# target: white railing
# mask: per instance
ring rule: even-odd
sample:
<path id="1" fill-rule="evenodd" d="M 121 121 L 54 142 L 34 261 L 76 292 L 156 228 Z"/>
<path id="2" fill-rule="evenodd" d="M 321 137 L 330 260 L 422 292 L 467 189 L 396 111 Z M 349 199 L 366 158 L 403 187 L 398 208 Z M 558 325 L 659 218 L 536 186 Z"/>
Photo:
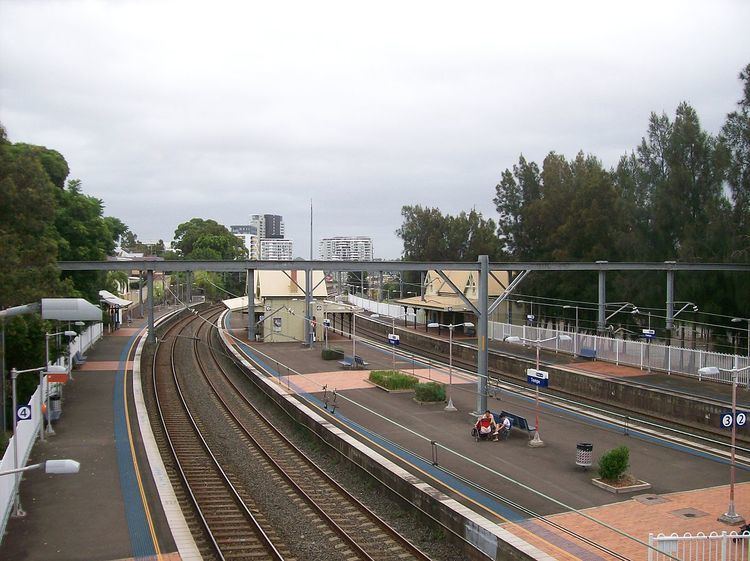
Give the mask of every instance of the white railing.
<path id="1" fill-rule="evenodd" d="M 655 370 L 692 376 L 700 379 L 701 375 L 698 370 L 705 366 L 717 366 L 722 369 L 743 368 L 749 364 L 748 357 L 650 343 L 643 341 L 620 339 L 554 329 L 549 327 L 535 327 L 514 325 L 498 322 L 489 322 L 488 330 L 490 339 L 501 340 L 510 335 L 521 337 L 532 340 L 555 339 L 541 344 L 542 348 L 573 354 L 575 349 L 580 355 L 583 348 L 595 351 L 596 359 L 614 363 L 637 367 L 643 370 Z M 731 372 L 721 372 L 711 380 L 726 383 L 732 383 Z M 738 379 L 739 383 L 750 387 L 750 371 L 739 372 Z M 561 334 L 569 335 L 570 341 L 558 341 L 555 337 Z"/>
<path id="2" fill-rule="evenodd" d="M 12 470 L 25 465 L 31 452 L 35 440 L 40 428 L 42 419 L 41 402 L 42 391 L 38 386 L 28 403 L 32 411 L 30 420 L 17 421 L 16 433 L 10 440 L 0 463 L 0 471 Z M 4 535 L 7 523 L 13 507 L 17 483 L 20 484 L 21 477 L 13 475 L 0 476 L 0 511 L 2 515 L 0 527 L 0 541 Z M 18 463 L 16 466 L 16 452 Z"/>
<path id="3" fill-rule="evenodd" d="M 348 299 L 349 303 L 382 316 L 395 317 L 402 320 L 404 315 L 404 311 L 402 306 L 369 300 L 349 294 Z M 418 324 L 424 321 L 424 311 L 418 310 L 416 320 Z M 408 322 L 411 323 L 414 321 L 414 315 L 408 315 Z"/>
<path id="4" fill-rule="evenodd" d="M 490 321 L 488 325 L 488 339 L 501 340 L 511 335 L 531 340 L 555 339 L 541 344 L 541 348 L 572 354 L 576 352 L 580 355 L 582 349 L 590 349 L 594 351 L 597 360 L 636 367 L 648 371 L 654 370 L 702 378 L 699 369 L 705 366 L 716 366 L 724 370 L 745 368 L 750 365 L 749 357 L 651 343 L 647 341 L 620 339 L 556 329 L 549 327 L 519 325 Z M 403 312 L 402 306 L 391 305 L 349 295 L 349 302 L 374 313 L 399 317 Z M 711 377 L 711 380 L 728 384 L 732 382 L 732 373 L 720 370 L 719 374 Z M 750 389 L 750 370 L 738 373 L 738 382 Z M 561 334 L 569 335 L 571 341 L 560 341 L 555 337 Z M 421 309 L 418 313 L 418 322 L 423 321 L 424 313 Z"/>
<path id="5" fill-rule="evenodd" d="M 707 535 L 702 533 L 692 535 L 688 533 L 683 535 L 673 534 L 669 535 L 659 534 L 655 536 L 650 533 L 649 538 L 648 561 L 665 561 L 675 559 L 682 561 L 747 561 L 749 557 L 748 553 L 750 546 L 750 534 L 739 535 L 736 531 L 719 533 L 713 532 Z"/>
<path id="6" fill-rule="evenodd" d="M 90 325 L 77 337 L 68 345 L 69 352 L 68 356 L 73 357 L 78 351 L 82 355 L 98 341 L 103 335 L 103 324 L 99 322 Z"/>

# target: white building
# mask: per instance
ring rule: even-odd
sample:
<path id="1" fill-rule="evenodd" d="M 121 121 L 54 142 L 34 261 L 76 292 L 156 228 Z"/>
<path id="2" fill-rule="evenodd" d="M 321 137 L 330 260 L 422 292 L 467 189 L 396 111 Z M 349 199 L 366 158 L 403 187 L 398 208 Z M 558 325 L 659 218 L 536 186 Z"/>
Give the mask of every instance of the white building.
<path id="1" fill-rule="evenodd" d="M 252 225 L 232 225 L 230 228 L 231 233 L 243 240 L 243 242 L 248 252 L 249 259 L 254 260 L 259 259 L 259 249 L 257 232 L 257 228 Z"/>
<path id="2" fill-rule="evenodd" d="M 319 246 L 319 254 L 321 260 L 360 261 L 369 261 L 373 260 L 372 238 L 363 236 L 347 237 L 341 237 L 325 238 L 320 241 Z"/>
<path id="3" fill-rule="evenodd" d="M 249 259 L 254 260 L 292 260 L 292 241 L 284 239 L 285 228 L 282 216 L 267 214 L 255 214 L 250 216 L 250 223 L 246 225 L 236 225 L 230 226 L 231 233 L 242 239 L 248 251 Z"/>
<path id="4" fill-rule="evenodd" d="M 293 253 L 293 244 L 292 240 L 283 239 L 261 238 L 260 241 L 260 250 L 259 252 L 261 260 L 274 260 L 291 261 Z"/>

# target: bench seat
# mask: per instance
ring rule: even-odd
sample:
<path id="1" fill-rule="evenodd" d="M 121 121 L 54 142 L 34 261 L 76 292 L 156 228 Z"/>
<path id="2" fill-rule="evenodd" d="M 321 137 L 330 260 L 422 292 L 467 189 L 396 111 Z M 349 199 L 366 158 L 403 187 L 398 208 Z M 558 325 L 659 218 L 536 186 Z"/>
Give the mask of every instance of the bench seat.
<path id="1" fill-rule="evenodd" d="M 592 348 L 584 348 L 586 347 L 579 349 L 578 355 L 585 358 L 596 359 L 596 350 Z"/>
<path id="2" fill-rule="evenodd" d="M 511 422 L 511 428 L 515 427 L 526 431 L 530 433 L 535 431 L 536 427 L 529 424 L 526 418 L 504 411 L 502 411 L 499 415 L 493 414 L 495 417 L 497 422 L 504 416 L 508 417 Z"/>

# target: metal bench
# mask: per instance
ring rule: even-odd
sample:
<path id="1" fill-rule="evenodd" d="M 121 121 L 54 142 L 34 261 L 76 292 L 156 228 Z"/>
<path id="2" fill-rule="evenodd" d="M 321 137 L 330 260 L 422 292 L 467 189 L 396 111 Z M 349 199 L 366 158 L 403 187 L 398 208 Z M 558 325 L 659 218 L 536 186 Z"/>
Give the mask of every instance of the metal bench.
<path id="1" fill-rule="evenodd" d="M 499 422 L 499 419 L 504 416 L 508 418 L 511 422 L 511 428 L 515 427 L 528 432 L 531 433 L 535 431 L 536 427 L 529 424 L 526 418 L 504 411 L 503 411 L 498 415 L 493 413 L 496 419 L 496 422 Z"/>
<path id="2" fill-rule="evenodd" d="M 355 357 L 345 356 L 343 360 L 338 361 L 341 366 L 345 368 L 362 369 L 370 365 L 366 362 L 359 355 L 353 355 Z"/>
<path id="3" fill-rule="evenodd" d="M 76 367 L 86 363 L 87 358 L 86 356 L 81 354 L 78 350 L 75 355 L 72 358 L 73 366 Z"/>
<path id="4" fill-rule="evenodd" d="M 596 358 L 596 350 L 592 348 L 584 348 L 586 347 L 579 349 L 578 355 L 582 357 L 589 358 L 595 360 Z"/>
<path id="5" fill-rule="evenodd" d="M 354 361 L 352 357 L 346 356 L 341 360 L 337 362 L 343 367 L 346 368 L 352 368 L 354 365 Z"/>

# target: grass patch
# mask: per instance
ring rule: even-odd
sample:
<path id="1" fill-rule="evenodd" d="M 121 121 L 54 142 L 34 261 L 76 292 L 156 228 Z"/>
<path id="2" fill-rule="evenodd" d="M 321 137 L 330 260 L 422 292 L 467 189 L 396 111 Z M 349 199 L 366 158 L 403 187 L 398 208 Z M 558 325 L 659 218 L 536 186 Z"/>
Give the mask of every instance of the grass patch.
<path id="1" fill-rule="evenodd" d="M 391 370 L 376 370 L 370 372 L 368 380 L 377 385 L 390 390 L 394 390 L 413 389 L 418 383 L 418 378 L 414 376 Z"/>
<path id="2" fill-rule="evenodd" d="M 343 359 L 345 355 L 344 351 L 338 349 L 330 348 L 328 349 L 322 349 L 321 355 L 323 360 L 339 360 Z"/>
<path id="3" fill-rule="evenodd" d="M 435 382 L 428 382 L 426 383 L 420 383 L 415 386 L 415 400 L 422 402 L 442 402 L 446 400 L 445 385 Z"/>

